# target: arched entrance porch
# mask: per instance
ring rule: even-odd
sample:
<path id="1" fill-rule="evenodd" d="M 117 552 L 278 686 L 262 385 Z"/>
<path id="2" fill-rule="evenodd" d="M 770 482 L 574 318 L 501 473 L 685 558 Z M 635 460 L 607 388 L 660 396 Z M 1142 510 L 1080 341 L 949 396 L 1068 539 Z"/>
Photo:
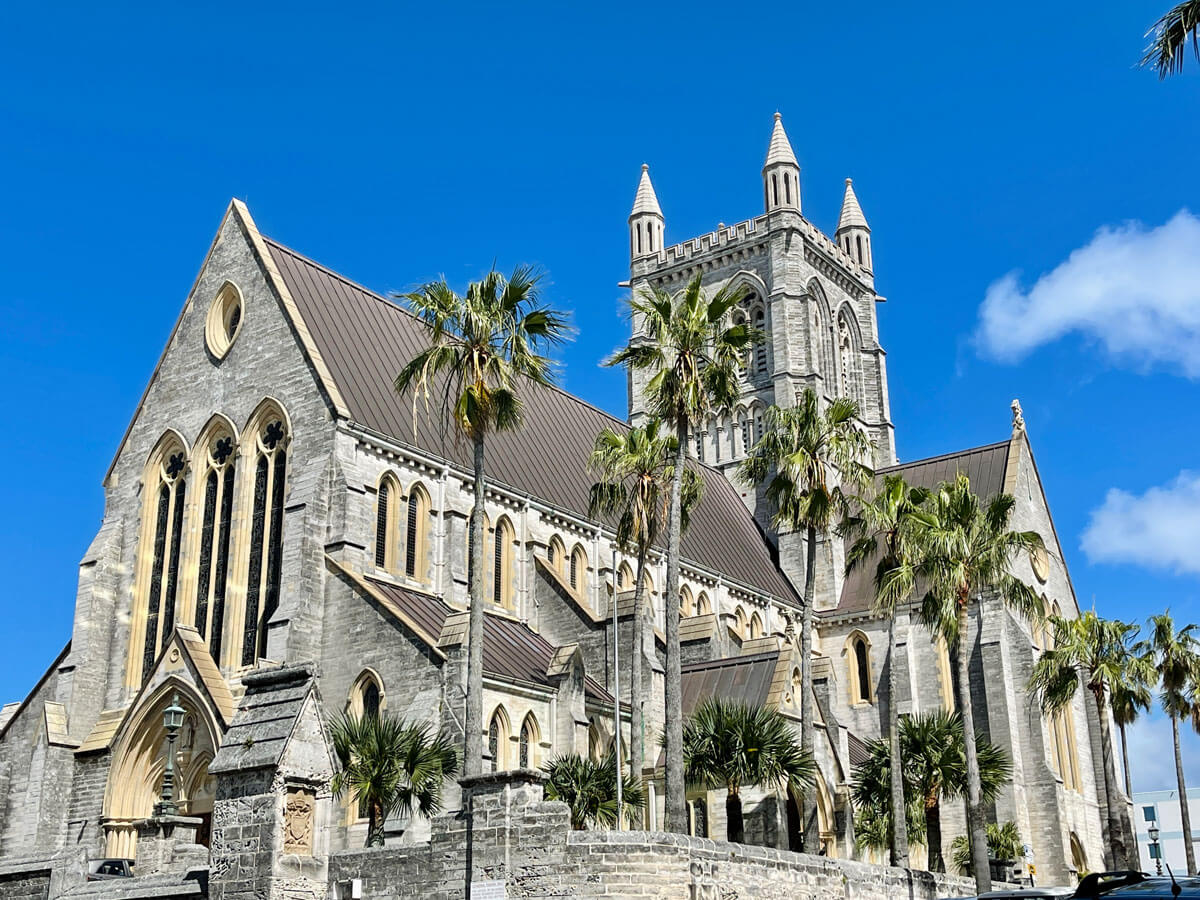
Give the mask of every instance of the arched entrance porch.
<path id="1" fill-rule="evenodd" d="M 105 834 L 105 854 L 110 857 L 136 859 L 137 823 L 152 815 L 155 803 L 160 799 L 167 752 L 167 734 L 163 724 L 163 712 L 175 697 L 184 711 L 184 723 L 174 744 L 175 799 L 180 815 L 199 817 L 202 821 L 196 839 L 207 846 L 214 798 L 214 780 L 207 771 L 218 745 L 220 730 L 216 716 L 192 686 L 179 678 L 171 677 L 143 699 L 127 719 L 114 749 L 104 798 L 102 824 Z"/>

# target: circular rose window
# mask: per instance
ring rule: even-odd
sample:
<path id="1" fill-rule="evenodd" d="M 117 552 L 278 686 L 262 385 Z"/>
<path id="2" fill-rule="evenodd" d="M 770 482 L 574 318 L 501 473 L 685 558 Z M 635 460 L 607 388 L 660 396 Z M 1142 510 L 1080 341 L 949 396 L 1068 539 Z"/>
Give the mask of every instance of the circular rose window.
<path id="1" fill-rule="evenodd" d="M 207 345 L 211 353 L 219 360 L 227 354 L 238 334 L 243 320 L 243 303 L 240 291 L 230 282 L 226 282 L 217 293 L 210 306 L 206 322 L 205 336 Z"/>

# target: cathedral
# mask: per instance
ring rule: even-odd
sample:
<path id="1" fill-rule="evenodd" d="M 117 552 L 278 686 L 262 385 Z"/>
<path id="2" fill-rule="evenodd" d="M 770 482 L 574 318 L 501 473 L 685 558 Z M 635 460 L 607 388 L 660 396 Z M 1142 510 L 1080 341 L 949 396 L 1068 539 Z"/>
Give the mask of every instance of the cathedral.
<path id="1" fill-rule="evenodd" d="M 246 835 L 266 796 L 311 824 L 279 839 L 315 857 L 362 847 L 367 821 L 355 798 L 331 796 L 320 724 L 341 712 L 378 711 L 435 724 L 460 741 L 464 712 L 468 527 L 473 488 L 470 452 L 436 408 L 427 411 L 394 392 L 393 378 L 426 340 L 422 325 L 396 304 L 260 233 L 244 203 L 231 202 L 106 474 L 104 520 L 81 561 L 72 635 L 28 696 L 0 715 L 0 884 L 16 862 L 67 853 L 143 861 L 139 836 L 159 808 L 165 774 L 170 773 L 178 815 L 191 819 L 213 875 L 272 864 Z M 815 808 L 823 855 L 879 861 L 857 848 L 849 785 L 870 741 L 884 733 L 892 705 L 902 714 L 955 706 L 951 657 L 908 610 L 900 612 L 898 658 L 887 660 L 887 622 L 873 614 L 870 576 L 844 573 L 845 549 L 837 538 L 818 547 L 813 697 L 800 697 L 798 619 L 805 579 L 803 535 L 775 531 L 762 498 L 735 475 L 771 404 L 790 406 L 804 389 L 857 400 L 877 468 L 929 487 L 962 471 L 982 498 L 1006 491 L 1017 499 L 1014 527 L 1038 531 L 1049 551 L 1016 562 L 1017 572 L 1065 616 L 1079 611 L 1018 405 L 996 443 L 898 463 L 876 312 L 871 229 L 848 178 L 836 233 L 825 236 L 802 213 L 800 167 L 777 113 L 762 170 L 763 214 L 672 245 L 647 166 L 643 166 L 629 220 L 630 290 L 678 290 L 698 274 L 707 290 L 736 285 L 745 296 L 735 313 L 768 335 L 747 358 L 738 405 L 694 429 L 688 445 L 705 490 L 684 537 L 680 605 L 685 712 L 710 695 L 775 706 L 799 725 L 802 703 L 813 702 L 819 770 Z M 616 738 L 646 742 L 647 829 L 663 824 L 658 738 L 663 719 L 665 560 L 652 553 L 648 582 L 651 617 L 633 616 L 633 560 L 617 548 L 611 528 L 589 516 L 589 457 L 597 432 L 625 422 L 557 388 L 525 387 L 525 424 L 488 440 L 484 673 L 485 768 L 536 769 L 560 753 L 603 753 Z M 1082 698 L 1053 718 L 1042 715 L 1023 687 L 1048 637 L 987 596 L 972 608 L 969 660 L 977 726 L 1012 759 L 1013 778 L 988 809 L 993 821 L 1016 821 L 1042 884 L 1105 867 L 1103 750 L 1094 708 Z M 746 842 L 799 850 L 801 802 L 784 790 L 746 793 Z M 689 831 L 719 838 L 725 834 L 723 793 L 694 790 L 688 794 Z M 388 845 L 429 842 L 429 822 L 417 816 L 388 820 Z M 945 842 L 964 830 L 961 801 L 947 801 L 942 812 Z M 641 374 L 630 376 L 628 422 L 644 419 Z M 645 735 L 629 734 L 630 704 L 646 710 Z M 630 697 L 630 666 L 642 667 L 645 697 Z M 898 666 L 899 696 L 887 695 L 890 665 Z M 168 738 L 163 719 L 176 711 L 182 724 Z M 446 804 L 459 804 L 458 786 L 447 786 Z"/>

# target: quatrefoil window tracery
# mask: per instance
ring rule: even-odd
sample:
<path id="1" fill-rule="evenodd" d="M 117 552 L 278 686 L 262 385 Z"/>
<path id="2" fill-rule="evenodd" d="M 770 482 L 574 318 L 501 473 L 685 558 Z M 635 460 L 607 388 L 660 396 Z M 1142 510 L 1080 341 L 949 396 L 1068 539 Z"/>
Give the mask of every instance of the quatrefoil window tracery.
<path id="1" fill-rule="evenodd" d="M 167 480 L 174 481 L 183 471 L 186 466 L 186 461 L 184 453 L 182 451 L 168 456 L 167 461 L 164 467 L 164 473 Z"/>
<path id="2" fill-rule="evenodd" d="M 232 456 L 234 451 L 234 445 L 232 436 L 227 436 L 217 440 L 214 444 L 211 455 L 214 463 L 217 467 L 223 467 Z"/>
<path id="3" fill-rule="evenodd" d="M 263 432 L 262 441 L 263 445 L 269 451 L 274 451 L 284 438 L 284 429 L 282 421 L 275 421 L 268 424 Z"/>

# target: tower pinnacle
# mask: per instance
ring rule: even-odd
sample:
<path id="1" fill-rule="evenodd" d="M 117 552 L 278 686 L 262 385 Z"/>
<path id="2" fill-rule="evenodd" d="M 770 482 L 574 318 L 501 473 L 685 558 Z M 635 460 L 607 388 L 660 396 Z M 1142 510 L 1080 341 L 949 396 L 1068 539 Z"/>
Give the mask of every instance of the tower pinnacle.
<path id="1" fill-rule="evenodd" d="M 852 179 L 846 178 L 843 202 L 835 237 L 836 242 L 848 255 L 868 271 L 873 271 L 871 247 L 870 229 L 853 188 Z"/>
<path id="2" fill-rule="evenodd" d="M 765 208 L 768 213 L 781 209 L 800 211 L 800 167 L 783 126 L 781 114 L 776 112 L 768 150 L 763 169 Z"/>
<path id="3" fill-rule="evenodd" d="M 643 256 L 656 253 L 662 249 L 665 226 L 664 217 L 650 178 L 648 164 L 642 164 L 642 170 L 631 213 L 629 217 L 631 258 L 636 259 Z"/>

